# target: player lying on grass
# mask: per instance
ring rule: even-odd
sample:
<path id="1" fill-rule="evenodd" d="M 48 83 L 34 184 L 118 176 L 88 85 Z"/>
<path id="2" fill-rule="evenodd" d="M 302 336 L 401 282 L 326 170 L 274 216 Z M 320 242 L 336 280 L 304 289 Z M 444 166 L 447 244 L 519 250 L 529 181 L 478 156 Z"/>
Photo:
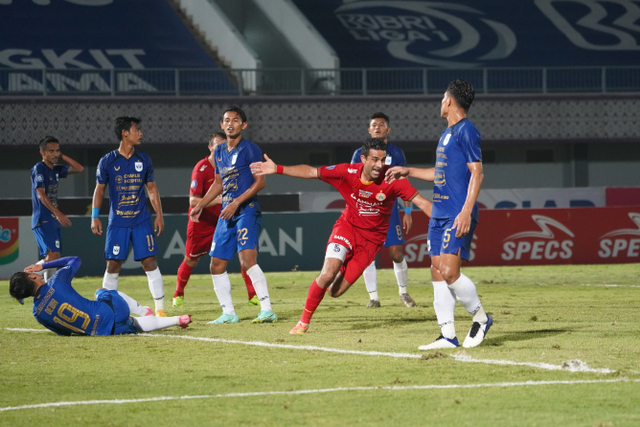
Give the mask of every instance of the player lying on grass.
<path id="1" fill-rule="evenodd" d="M 173 326 L 180 326 L 185 329 L 191 321 L 190 315 L 170 317 L 154 317 L 151 308 L 143 306 L 128 296 L 115 290 L 100 288 L 96 292 L 94 301 L 84 298 L 72 287 L 71 282 L 81 263 L 80 257 L 65 257 L 46 263 L 29 265 L 24 271 L 13 274 L 10 281 L 10 294 L 20 302 L 26 297 L 34 297 L 33 314 L 37 321 L 48 329 L 60 335 L 68 336 L 74 333 L 84 335 L 107 335 L 135 334 L 139 332 L 148 332 Z M 54 267 L 62 267 L 46 282 L 37 272 Z M 144 317 L 130 317 L 131 313 Z"/>
<path id="2" fill-rule="evenodd" d="M 251 163 L 251 171 L 257 175 L 265 175 L 277 173 L 300 178 L 320 179 L 335 187 L 346 201 L 346 207 L 335 224 L 328 242 L 323 268 L 319 276 L 311 284 L 300 321 L 289 333 L 294 334 L 303 334 L 307 332 L 311 317 L 329 289 L 331 297 L 340 297 L 361 276 L 365 268 L 369 266 L 385 241 L 391 213 L 398 197 L 415 204 L 427 215 L 431 215 L 432 203 L 421 196 L 408 180 L 397 180 L 390 184 L 384 182 L 386 146 L 383 140 L 369 137 L 363 145 L 361 153 L 361 164 L 341 164 L 317 168 L 306 165 L 288 166 L 277 165 L 265 155 L 266 162 Z"/>

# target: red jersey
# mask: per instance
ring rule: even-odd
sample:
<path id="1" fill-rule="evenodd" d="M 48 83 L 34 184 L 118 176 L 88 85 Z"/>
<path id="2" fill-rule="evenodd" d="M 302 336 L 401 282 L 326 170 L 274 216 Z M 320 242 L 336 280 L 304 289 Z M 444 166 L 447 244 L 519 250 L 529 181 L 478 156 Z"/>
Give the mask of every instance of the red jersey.
<path id="1" fill-rule="evenodd" d="M 190 195 L 194 196 L 203 197 L 214 182 L 215 178 L 215 173 L 214 168 L 207 157 L 197 163 L 192 172 L 190 190 Z M 188 231 L 198 235 L 205 234 L 212 234 L 215 230 L 219 215 L 221 211 L 221 205 L 217 205 L 202 210 L 198 223 L 189 220 L 188 227 Z M 188 211 L 191 212 L 191 206 Z"/>
<path id="2" fill-rule="evenodd" d="M 379 178 L 375 181 L 367 183 L 360 179 L 364 164 L 338 164 L 338 165 L 318 168 L 318 177 L 336 188 L 346 201 L 346 207 L 340 216 L 353 226 L 365 239 L 381 244 L 386 240 L 390 217 L 398 196 L 405 201 L 410 201 L 418 195 L 418 191 L 405 179 L 397 180 L 390 184 L 384 182 L 384 174 L 388 167 L 383 167 Z"/>

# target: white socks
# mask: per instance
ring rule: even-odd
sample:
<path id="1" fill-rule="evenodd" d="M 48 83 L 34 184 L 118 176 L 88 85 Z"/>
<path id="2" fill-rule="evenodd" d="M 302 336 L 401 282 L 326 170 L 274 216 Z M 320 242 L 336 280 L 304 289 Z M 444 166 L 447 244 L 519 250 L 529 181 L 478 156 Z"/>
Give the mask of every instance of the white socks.
<path id="1" fill-rule="evenodd" d="M 119 273 L 108 273 L 105 271 L 103 279 L 103 282 L 102 287 L 111 290 L 117 290 L 118 288 L 118 283 Z"/>
<path id="2" fill-rule="evenodd" d="M 148 278 L 148 282 L 150 291 L 155 303 L 155 311 L 164 310 L 164 285 L 162 277 L 159 268 L 157 268 L 151 271 L 145 271 Z"/>
<path id="3" fill-rule="evenodd" d="M 235 315 L 236 314 L 232 300 L 231 293 L 231 286 L 229 278 L 226 271 L 222 274 L 216 275 L 211 275 L 214 287 L 214 290 L 219 301 L 221 307 L 224 313 L 230 315 Z M 260 299 L 260 296 L 257 291 L 257 288 L 254 281 L 254 288 L 256 288 L 256 292 Z"/>
<path id="4" fill-rule="evenodd" d="M 379 300 L 377 293 L 377 273 L 374 259 L 371 264 L 364 269 L 363 276 L 366 288 L 372 299 Z M 375 293 L 376 297 L 371 296 L 372 293 Z"/>
<path id="5" fill-rule="evenodd" d="M 461 273 L 459 278 L 453 283 L 449 287 L 455 294 L 458 300 L 467 310 L 471 314 L 475 314 L 480 309 L 481 305 L 474 283 L 467 277 Z"/>
<path id="6" fill-rule="evenodd" d="M 173 326 L 180 326 L 179 316 L 169 317 L 165 317 L 147 316 L 145 317 L 130 317 L 133 321 L 134 325 L 139 332 L 149 332 Z"/>
<path id="7" fill-rule="evenodd" d="M 121 292 L 117 292 L 126 302 L 129 307 L 130 312 L 139 316 L 144 316 L 146 313 L 146 309 L 140 304 L 135 300 L 127 295 Z"/>
<path id="8" fill-rule="evenodd" d="M 402 259 L 404 260 L 400 263 L 396 263 L 394 260 L 394 271 L 397 281 L 399 288 L 399 294 L 401 295 L 407 293 L 408 277 L 408 269 L 406 259 Z"/>
<path id="9" fill-rule="evenodd" d="M 433 303 L 437 318 L 438 323 L 442 330 L 443 336 L 452 340 L 455 336 L 454 321 L 454 311 L 456 303 L 456 297 L 445 281 L 433 281 L 434 295 L 434 301 Z"/>
<path id="10" fill-rule="evenodd" d="M 256 264 L 250 268 L 246 271 L 247 275 L 251 278 L 253 286 L 258 297 L 261 305 L 261 311 L 272 311 L 272 308 L 269 296 L 266 277 L 261 269 L 258 264 Z"/>

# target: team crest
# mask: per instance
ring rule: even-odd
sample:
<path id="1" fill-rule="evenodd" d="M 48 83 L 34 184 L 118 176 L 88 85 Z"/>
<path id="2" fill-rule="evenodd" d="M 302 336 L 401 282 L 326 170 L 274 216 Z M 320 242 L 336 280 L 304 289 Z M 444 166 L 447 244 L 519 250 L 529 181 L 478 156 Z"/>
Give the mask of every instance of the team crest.
<path id="1" fill-rule="evenodd" d="M 43 182 L 44 180 L 43 175 L 39 174 L 37 175 L 36 176 L 36 181 L 39 182 Z"/>
<path id="2" fill-rule="evenodd" d="M 231 159 L 232 166 L 233 165 L 235 165 L 238 155 L 238 153 L 234 153 Z"/>
<path id="3" fill-rule="evenodd" d="M 382 192 L 376 194 L 375 199 L 381 202 L 385 200 L 386 199 L 386 195 Z"/>
<path id="4" fill-rule="evenodd" d="M 59 181 L 59 175 L 60 174 L 56 173 L 56 181 Z"/>
<path id="5" fill-rule="evenodd" d="M 113 245 L 113 253 L 114 255 L 118 255 L 120 251 L 120 247 L 119 245 L 115 245 L 114 247 Z"/>
<path id="6" fill-rule="evenodd" d="M 443 142 L 443 146 L 446 146 L 449 142 L 451 135 L 452 134 L 447 134 L 445 137 L 444 141 Z"/>
<path id="7" fill-rule="evenodd" d="M 55 245 L 58 250 L 60 247 L 60 242 L 59 240 L 55 240 Z"/>
<path id="8" fill-rule="evenodd" d="M 143 169 L 143 163 L 139 161 L 136 161 L 135 164 L 135 169 L 137 172 L 141 172 Z"/>

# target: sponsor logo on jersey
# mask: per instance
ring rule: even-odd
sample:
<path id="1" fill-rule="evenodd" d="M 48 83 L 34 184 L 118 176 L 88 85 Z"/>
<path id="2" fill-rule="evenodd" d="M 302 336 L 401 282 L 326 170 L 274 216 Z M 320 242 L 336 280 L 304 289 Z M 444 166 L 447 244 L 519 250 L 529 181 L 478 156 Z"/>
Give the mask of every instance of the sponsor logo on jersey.
<path id="1" fill-rule="evenodd" d="M 120 169 L 120 166 L 114 166 L 114 170 L 117 171 L 121 170 Z"/>
<path id="2" fill-rule="evenodd" d="M 344 237 L 339 235 L 334 235 L 333 238 L 339 240 L 340 240 L 346 243 L 349 248 L 349 249 L 353 249 L 352 245 L 350 241 Z"/>
<path id="3" fill-rule="evenodd" d="M 190 187 L 193 189 L 197 187 L 198 183 L 197 180 L 193 180 L 191 183 Z"/>
<path id="4" fill-rule="evenodd" d="M 203 172 L 207 167 L 206 163 L 205 165 L 204 165 L 200 168 L 200 172 Z"/>
<path id="5" fill-rule="evenodd" d="M 368 198 L 374 193 L 360 189 L 359 192 L 359 196 L 364 198 Z"/>
<path id="6" fill-rule="evenodd" d="M 135 169 L 137 172 L 141 172 L 143 169 L 143 163 L 139 161 L 136 161 L 135 164 Z"/>
<path id="7" fill-rule="evenodd" d="M 121 184 L 123 181 L 123 177 L 121 175 L 117 175 L 115 178 L 115 180 L 117 184 Z"/>
<path id="8" fill-rule="evenodd" d="M 531 218 L 539 227 L 540 231 L 526 231 L 513 234 L 507 237 L 503 242 L 503 251 L 501 255 L 503 260 L 508 261 L 524 259 L 533 260 L 553 260 L 558 258 L 563 259 L 570 259 L 573 254 L 572 249 L 574 245 L 573 239 L 575 236 L 573 232 L 563 224 L 552 218 L 541 215 L 532 215 Z"/>
<path id="9" fill-rule="evenodd" d="M 385 165 L 391 165 L 392 161 L 392 156 L 386 156 L 385 161 Z"/>
<path id="10" fill-rule="evenodd" d="M 326 167 L 327 170 L 333 170 L 335 167 L 335 165 L 331 166 Z M 348 171 L 350 171 L 349 168 Z M 351 173 L 353 173 L 352 171 Z"/>
<path id="11" fill-rule="evenodd" d="M 633 258 L 637 260 L 640 255 L 640 213 L 633 212 L 629 212 L 628 216 L 637 228 L 620 229 L 609 232 L 600 237 L 598 256 L 601 258 Z"/>
<path id="12" fill-rule="evenodd" d="M 353 174 L 357 172 L 357 169 L 349 168 L 347 169 L 348 173 L 349 173 Z M 330 168 L 333 169 L 333 167 Z M 327 169 L 329 169 L 328 167 Z"/>

